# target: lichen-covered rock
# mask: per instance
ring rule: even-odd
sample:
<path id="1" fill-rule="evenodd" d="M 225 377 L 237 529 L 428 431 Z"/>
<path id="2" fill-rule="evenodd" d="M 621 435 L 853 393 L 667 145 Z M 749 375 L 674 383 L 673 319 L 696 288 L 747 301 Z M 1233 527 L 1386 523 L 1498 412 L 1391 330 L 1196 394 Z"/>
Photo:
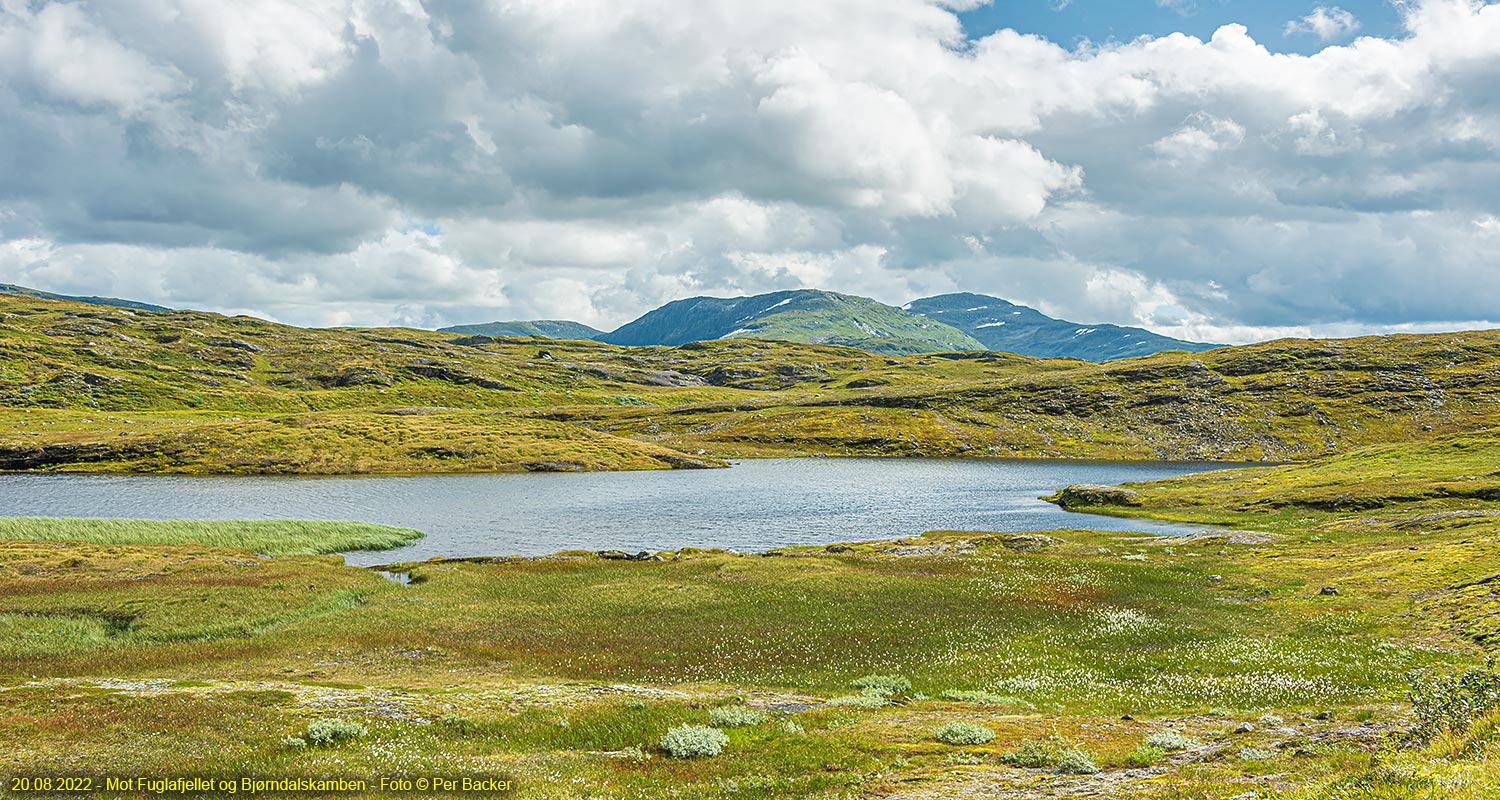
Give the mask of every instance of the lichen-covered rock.
<path id="1" fill-rule="evenodd" d="M 1065 509 L 1105 506 L 1139 506 L 1142 501 L 1141 494 L 1132 490 L 1114 486 L 1090 484 L 1076 484 L 1065 488 L 1052 499 Z"/>
<path id="2" fill-rule="evenodd" d="M 1056 539 L 1048 536 L 1037 534 L 1016 534 L 1001 538 L 1000 543 L 1008 549 L 1023 552 L 1038 550 L 1054 546 L 1060 542 Z"/>

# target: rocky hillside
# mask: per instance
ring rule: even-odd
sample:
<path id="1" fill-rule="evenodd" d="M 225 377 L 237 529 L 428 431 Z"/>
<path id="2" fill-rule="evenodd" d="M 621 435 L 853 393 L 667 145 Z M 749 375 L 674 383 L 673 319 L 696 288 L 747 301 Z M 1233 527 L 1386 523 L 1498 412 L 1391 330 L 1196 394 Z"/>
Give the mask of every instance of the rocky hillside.
<path id="1" fill-rule="evenodd" d="M 968 333 L 989 349 L 1047 358 L 1064 357 L 1100 362 L 1151 354 L 1168 350 L 1201 351 L 1213 348 L 1217 345 L 1178 340 L 1140 328 L 1103 324 L 1083 324 L 1052 318 L 1026 306 L 1016 305 L 997 297 L 968 293 L 954 293 L 911 301 L 905 308 Z"/>

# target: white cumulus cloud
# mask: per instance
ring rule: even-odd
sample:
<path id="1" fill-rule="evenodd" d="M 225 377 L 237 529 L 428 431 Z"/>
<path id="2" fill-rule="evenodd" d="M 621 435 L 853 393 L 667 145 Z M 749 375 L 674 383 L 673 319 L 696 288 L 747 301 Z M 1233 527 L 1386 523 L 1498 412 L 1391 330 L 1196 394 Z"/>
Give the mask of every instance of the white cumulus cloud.
<path id="1" fill-rule="evenodd" d="M 57 291 L 116 294 L 165 304 L 247 311 L 307 324 L 436 324 L 501 318 L 569 317 L 608 328 L 674 297 L 818 286 L 900 303 L 922 294 L 963 289 L 993 293 L 1080 321 L 1149 324 L 1199 339 L 1243 339 L 1289 331 L 1341 332 L 1472 324 L 1498 316 L 1496 225 L 1500 204 L 1500 4 L 1478 0 L 1411 0 L 1398 37 L 1365 37 L 1303 56 L 1269 50 L 1242 25 L 1225 25 L 1206 41 L 1182 34 L 1070 47 L 1007 29 L 970 41 L 956 14 L 976 3 L 932 0 L 704 0 L 688 4 L 658 0 L 243 0 L 0 0 L 0 280 Z M 1359 22 L 1337 6 L 1319 6 L 1288 31 L 1345 41 Z"/>
<path id="2" fill-rule="evenodd" d="M 1359 29 L 1361 23 L 1352 13 L 1336 6 L 1330 7 L 1318 6 L 1308 15 L 1300 19 L 1289 21 L 1284 28 L 1287 35 L 1304 34 L 1311 34 L 1326 42 L 1346 37 Z"/>

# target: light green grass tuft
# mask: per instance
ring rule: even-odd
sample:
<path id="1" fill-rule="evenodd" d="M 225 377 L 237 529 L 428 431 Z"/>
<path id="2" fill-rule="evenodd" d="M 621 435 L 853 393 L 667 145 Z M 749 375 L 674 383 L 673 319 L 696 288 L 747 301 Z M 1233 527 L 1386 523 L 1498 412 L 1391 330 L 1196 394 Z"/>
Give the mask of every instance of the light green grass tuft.
<path id="1" fill-rule="evenodd" d="M 362 522 L 291 520 L 153 520 L 94 518 L 0 517 L 0 539 L 43 541 L 70 541 L 109 545 L 168 545 L 197 544 L 248 549 L 271 556 L 320 554 L 346 551 L 390 549 L 423 537 L 422 531 Z"/>

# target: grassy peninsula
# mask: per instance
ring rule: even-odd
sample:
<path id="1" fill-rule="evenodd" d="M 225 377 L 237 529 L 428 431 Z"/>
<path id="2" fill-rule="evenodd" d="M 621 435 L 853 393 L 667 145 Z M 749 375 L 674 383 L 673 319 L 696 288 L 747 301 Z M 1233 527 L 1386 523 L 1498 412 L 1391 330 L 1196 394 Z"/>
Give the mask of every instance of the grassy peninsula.
<path id="1" fill-rule="evenodd" d="M 291 520 L 160 520 L 91 518 L 0 517 L 0 540 L 22 540 L 72 542 L 100 545 L 171 545 L 192 543 L 220 547 L 247 549 L 266 556 L 307 555 L 362 550 L 384 550 L 394 548 L 422 537 L 423 533 L 417 530 L 362 522 Z"/>

